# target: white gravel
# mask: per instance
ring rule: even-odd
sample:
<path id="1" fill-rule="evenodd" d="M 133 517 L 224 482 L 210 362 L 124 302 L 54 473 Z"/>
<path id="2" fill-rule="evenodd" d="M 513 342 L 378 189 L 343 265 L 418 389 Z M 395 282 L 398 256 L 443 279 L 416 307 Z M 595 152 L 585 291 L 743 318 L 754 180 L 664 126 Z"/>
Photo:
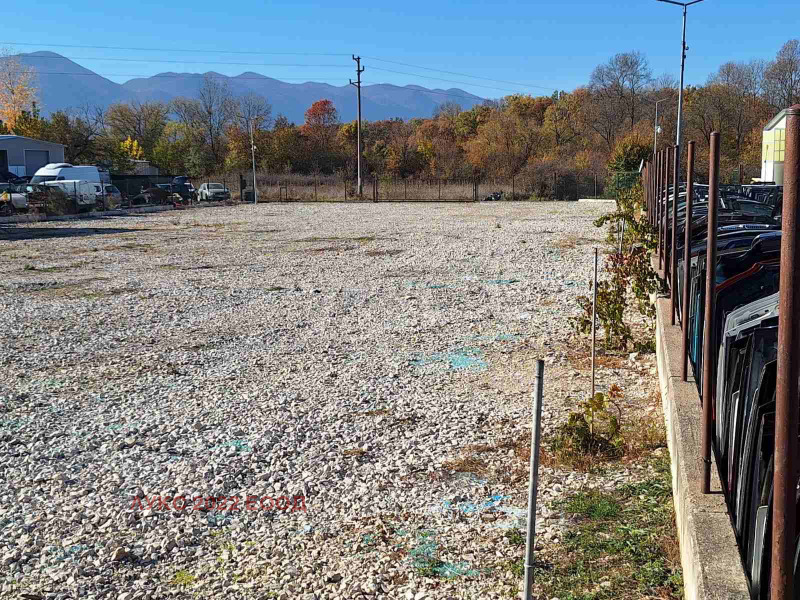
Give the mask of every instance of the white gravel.
<path id="1" fill-rule="evenodd" d="M 575 203 L 261 205 L 181 211 L 146 216 L 0 229 L 0 550 L 0 598 L 17 591 L 49 598 L 369 598 L 499 598 L 515 592 L 518 582 L 501 565 L 525 552 L 504 538 L 507 529 L 525 527 L 526 460 L 498 443 L 527 437 L 534 359 L 547 358 L 545 428 L 571 407 L 568 396 L 586 392 L 587 374 L 567 364 L 576 295 L 588 292 L 592 248 L 604 235 L 591 222 L 610 207 Z M 213 496 L 246 496 L 305 496 L 306 511 L 141 510 L 133 498 Z M 559 473 L 543 468 L 538 525 L 542 543 L 557 543 L 560 518 L 546 503 L 570 488 L 595 484 L 588 475 Z M 485 467 L 478 475 L 450 470 L 468 447 L 481 444 Z M 649 363 L 635 366 L 632 384 L 649 381 Z"/>

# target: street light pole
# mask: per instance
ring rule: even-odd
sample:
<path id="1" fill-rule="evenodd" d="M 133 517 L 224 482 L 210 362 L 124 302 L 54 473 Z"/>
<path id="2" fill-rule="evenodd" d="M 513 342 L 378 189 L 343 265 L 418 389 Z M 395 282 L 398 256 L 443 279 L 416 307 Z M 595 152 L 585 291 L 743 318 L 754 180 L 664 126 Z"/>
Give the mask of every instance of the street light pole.
<path id="1" fill-rule="evenodd" d="M 676 144 L 679 148 L 679 156 L 682 139 L 682 110 L 683 98 L 684 76 L 684 71 L 687 46 L 686 45 L 686 23 L 687 7 L 703 1 L 704 0 L 693 0 L 692 2 L 684 3 L 671 0 L 656 0 L 658 1 L 681 6 L 683 10 L 683 24 L 681 49 L 680 83 L 677 114 L 677 123 Z"/>

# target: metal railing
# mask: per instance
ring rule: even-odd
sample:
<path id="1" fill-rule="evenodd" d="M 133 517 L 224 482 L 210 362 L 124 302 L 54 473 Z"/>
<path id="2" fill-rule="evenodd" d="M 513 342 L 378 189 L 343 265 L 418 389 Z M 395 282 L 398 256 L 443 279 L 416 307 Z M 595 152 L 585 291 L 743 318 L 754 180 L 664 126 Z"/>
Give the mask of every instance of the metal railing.
<path id="1" fill-rule="evenodd" d="M 798 541 L 796 524 L 798 472 L 800 461 L 798 454 L 798 434 L 800 427 L 800 320 L 800 234 L 800 103 L 787 110 L 783 198 L 781 225 L 779 289 L 779 315 L 777 333 L 777 372 L 775 382 L 775 403 L 771 519 L 771 548 L 764 547 L 771 557 L 768 582 L 761 581 L 752 593 L 775 600 L 789 600 L 794 598 L 795 556 Z M 701 455 L 703 463 L 702 493 L 711 493 L 712 458 L 716 457 L 713 434 L 715 391 L 715 368 L 724 368 L 716 364 L 717 346 L 714 323 L 718 321 L 716 300 L 717 284 L 720 171 L 720 134 L 714 131 L 710 137 L 708 213 L 705 258 L 705 296 L 702 317 L 704 322 L 701 373 L 702 403 Z M 679 302 L 677 247 L 679 180 L 678 167 L 679 147 L 672 147 L 657 152 L 653 160 L 646 163 L 642 172 L 648 223 L 657 233 L 657 252 L 660 274 L 669 285 L 671 320 L 674 326 Z M 682 329 L 682 381 L 688 380 L 690 347 L 689 286 L 692 236 L 699 231 L 693 225 L 695 143 L 689 141 L 687 151 L 683 267 L 683 292 L 678 326 Z M 732 500 L 728 486 L 722 486 L 730 508 Z M 743 178 L 740 170 L 736 179 Z"/>

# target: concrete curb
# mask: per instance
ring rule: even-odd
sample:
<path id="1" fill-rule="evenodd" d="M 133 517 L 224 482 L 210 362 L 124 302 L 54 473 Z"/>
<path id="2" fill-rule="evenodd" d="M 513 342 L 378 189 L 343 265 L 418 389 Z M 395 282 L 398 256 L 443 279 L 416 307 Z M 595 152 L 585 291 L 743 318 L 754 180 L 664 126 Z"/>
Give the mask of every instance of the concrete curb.
<path id="1" fill-rule="evenodd" d="M 613 199 L 600 199 L 586 198 L 582 198 L 577 200 L 578 202 L 591 203 L 614 203 L 617 202 Z"/>
<path id="2" fill-rule="evenodd" d="M 10 217 L 0 217 L 0 224 L 12 224 L 67 221 L 78 220 L 88 220 L 116 216 L 128 216 L 136 214 L 142 214 L 155 213 L 176 210 L 182 210 L 224 206 L 224 203 L 215 202 L 213 203 L 204 203 L 201 205 L 175 207 L 171 205 L 142 206 L 129 209 L 123 209 L 93 212 L 74 215 L 68 215 L 44 217 L 37 214 L 27 214 Z"/>
<path id="3" fill-rule="evenodd" d="M 750 600 L 748 581 L 744 572 L 715 464 L 712 473 L 712 493 L 708 495 L 701 494 L 702 474 L 700 448 L 702 416 L 701 402 L 692 376 L 686 383 L 681 381 L 682 339 L 680 327 L 670 325 L 670 300 L 661 298 L 657 302 L 657 324 L 656 337 L 659 380 L 671 459 L 673 490 L 686 600 L 708 600 L 725 599 Z"/>

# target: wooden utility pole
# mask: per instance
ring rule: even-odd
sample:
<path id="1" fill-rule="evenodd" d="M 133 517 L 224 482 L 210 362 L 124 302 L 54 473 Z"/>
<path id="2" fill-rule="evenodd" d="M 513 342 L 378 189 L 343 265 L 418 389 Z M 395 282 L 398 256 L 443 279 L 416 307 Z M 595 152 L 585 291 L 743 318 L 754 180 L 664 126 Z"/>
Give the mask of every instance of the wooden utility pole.
<path id="1" fill-rule="evenodd" d="M 361 164 L 362 155 L 361 138 L 361 74 L 365 69 L 361 67 L 360 60 L 362 59 L 353 55 L 352 58 L 357 64 L 356 75 L 357 73 L 357 82 L 350 80 L 350 84 L 355 86 L 357 89 L 358 109 L 357 130 L 357 159 L 358 179 L 357 183 L 358 189 L 358 195 L 360 199 L 363 194 Z"/>

